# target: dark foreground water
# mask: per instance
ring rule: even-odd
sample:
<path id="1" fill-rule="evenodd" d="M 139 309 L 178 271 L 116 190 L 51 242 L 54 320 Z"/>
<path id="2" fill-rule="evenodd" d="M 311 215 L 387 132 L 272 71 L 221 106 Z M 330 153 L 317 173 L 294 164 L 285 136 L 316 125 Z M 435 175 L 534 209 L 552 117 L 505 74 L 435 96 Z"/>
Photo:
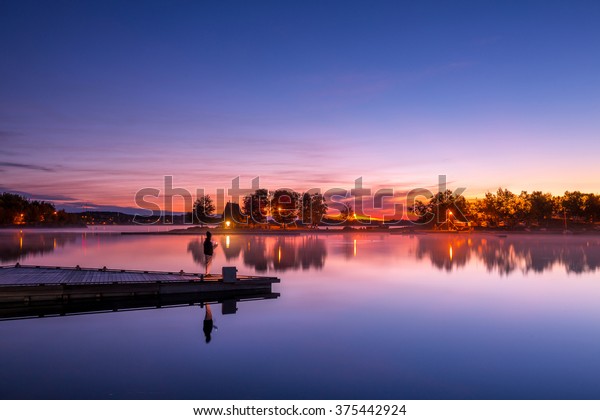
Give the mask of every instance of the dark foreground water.
<path id="1" fill-rule="evenodd" d="M 422 235 L 410 237 L 381 234 L 338 234 L 294 236 L 220 236 L 213 270 L 218 271 L 222 265 L 236 265 L 241 273 L 275 274 L 283 281 L 274 287 L 280 298 L 239 303 L 237 314 L 222 315 L 220 304 L 211 305 L 215 326 L 208 344 L 203 329 L 206 308 L 196 306 L 0 321 L 0 397 L 6 399 L 34 398 L 39 399 L 358 399 L 600 399 L 600 241 L 597 237 L 461 235 Z M 107 232 L 74 232 L 0 231 L 0 259 L 3 264 L 31 264 L 198 271 L 202 262 L 199 238 L 188 236 L 124 236 Z"/>

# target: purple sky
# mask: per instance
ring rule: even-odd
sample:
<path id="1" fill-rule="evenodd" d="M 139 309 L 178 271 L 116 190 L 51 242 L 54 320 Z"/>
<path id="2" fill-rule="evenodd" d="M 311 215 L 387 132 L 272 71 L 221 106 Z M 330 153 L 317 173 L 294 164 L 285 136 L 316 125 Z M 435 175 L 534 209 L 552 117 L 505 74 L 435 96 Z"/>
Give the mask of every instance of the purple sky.
<path id="1" fill-rule="evenodd" d="M 350 188 L 359 176 L 368 188 L 392 187 L 398 191 L 437 185 L 437 175 L 447 174 L 450 188 L 466 187 L 465 196 L 475 197 L 503 186 L 516 192 L 538 190 L 561 194 L 568 189 L 599 193 L 600 117 L 600 6 L 595 2 L 391 2 L 335 1 L 179 2 L 55 2 L 3 1 L 0 8 L 0 190 L 26 193 L 56 201 L 59 207 L 78 208 L 82 205 L 133 208 L 135 192 L 144 187 L 163 188 L 163 177 L 172 174 L 175 186 L 189 189 L 204 188 L 213 195 L 216 188 L 227 188 L 238 175 L 244 188 L 258 175 L 264 188 Z"/>

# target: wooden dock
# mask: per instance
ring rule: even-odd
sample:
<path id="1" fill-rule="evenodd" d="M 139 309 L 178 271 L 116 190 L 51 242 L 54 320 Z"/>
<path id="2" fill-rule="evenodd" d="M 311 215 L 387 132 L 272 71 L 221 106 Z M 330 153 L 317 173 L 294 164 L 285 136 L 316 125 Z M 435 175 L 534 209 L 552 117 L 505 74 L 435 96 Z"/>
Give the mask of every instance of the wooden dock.
<path id="1" fill-rule="evenodd" d="M 140 307 L 185 304 L 209 302 L 236 302 L 241 300 L 271 298 L 279 296 L 272 292 L 272 284 L 281 281 L 275 277 L 247 276 L 238 276 L 233 280 L 223 281 L 223 275 L 215 275 L 207 277 L 197 273 L 141 271 L 108 269 L 104 267 L 100 269 L 38 266 L 25 266 L 17 265 L 0 267 L 0 318 L 23 316 L 30 314 L 45 315 L 48 308 L 52 308 L 51 313 L 64 314 L 72 309 L 76 311 L 91 307 L 101 310 L 117 310 L 121 307 Z"/>

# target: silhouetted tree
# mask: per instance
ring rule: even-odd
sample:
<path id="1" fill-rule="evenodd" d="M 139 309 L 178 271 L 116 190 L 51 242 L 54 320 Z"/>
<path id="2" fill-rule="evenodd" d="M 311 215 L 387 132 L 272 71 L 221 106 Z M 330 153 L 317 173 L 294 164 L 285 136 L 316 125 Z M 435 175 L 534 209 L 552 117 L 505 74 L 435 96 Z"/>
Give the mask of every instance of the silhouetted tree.
<path id="1" fill-rule="evenodd" d="M 265 189 L 258 189 L 253 194 L 245 196 L 243 199 L 243 213 L 249 217 L 249 223 L 253 224 L 253 225 L 266 223 L 268 213 L 269 201 L 269 192 Z"/>
<path id="2" fill-rule="evenodd" d="M 584 200 L 584 196 L 581 192 L 577 191 L 570 192 L 566 191 L 560 201 L 561 208 L 566 214 L 568 218 L 579 218 L 583 219 L 585 216 Z"/>
<path id="3" fill-rule="evenodd" d="M 194 223 L 208 223 L 212 221 L 211 217 L 214 213 L 215 209 L 212 198 L 208 195 L 202 195 L 194 202 L 193 209 L 193 219 Z"/>
<path id="4" fill-rule="evenodd" d="M 450 211 L 451 211 L 454 219 L 461 221 L 468 221 L 469 207 L 464 197 L 454 195 L 449 189 L 444 192 L 440 192 L 434 195 L 427 203 L 417 200 L 411 210 L 419 217 L 418 221 L 423 224 L 436 223 L 441 223 L 445 221 Z"/>
<path id="5" fill-rule="evenodd" d="M 279 189 L 274 192 L 271 199 L 271 215 L 276 222 L 283 225 L 285 227 L 289 224 L 295 221 L 299 213 L 299 194 L 293 191 L 284 189 Z"/>
<path id="6" fill-rule="evenodd" d="M 490 193 L 486 193 L 485 197 L 477 206 L 477 212 L 484 221 L 493 226 L 505 225 L 510 227 L 515 225 L 528 219 L 531 206 L 528 193 L 524 191 L 517 195 L 506 189 L 499 188 L 496 194 Z"/>
<path id="7" fill-rule="evenodd" d="M 348 223 L 354 220 L 354 212 L 353 208 L 350 204 L 346 203 L 345 202 L 345 206 L 340 212 L 340 218 L 344 223 Z"/>
<path id="8" fill-rule="evenodd" d="M 600 220 L 600 196 L 591 193 L 589 194 L 585 194 L 583 198 L 584 206 L 584 216 L 586 221 L 593 223 L 598 220 Z"/>
<path id="9" fill-rule="evenodd" d="M 553 198 L 551 194 L 547 193 L 545 194 L 540 191 L 534 191 L 528 196 L 528 200 L 530 204 L 529 217 L 529 221 L 535 221 L 539 225 L 546 224 L 552 218 L 554 206 L 553 205 Z"/>
<path id="10" fill-rule="evenodd" d="M 301 211 L 302 222 L 313 228 L 317 227 L 326 213 L 328 208 L 328 206 L 324 198 L 319 192 L 312 195 L 305 193 L 302 195 Z"/>
<path id="11" fill-rule="evenodd" d="M 51 224 L 55 224 L 59 222 L 59 215 L 53 203 L 35 200 L 31 201 L 17 194 L 4 193 L 0 195 L 0 224 L 6 225 L 15 224 L 26 224 L 30 225 Z M 78 215 L 74 215 L 65 220 L 65 222 L 77 223 L 80 220 Z M 63 212 L 60 214 L 64 217 L 65 213 Z"/>

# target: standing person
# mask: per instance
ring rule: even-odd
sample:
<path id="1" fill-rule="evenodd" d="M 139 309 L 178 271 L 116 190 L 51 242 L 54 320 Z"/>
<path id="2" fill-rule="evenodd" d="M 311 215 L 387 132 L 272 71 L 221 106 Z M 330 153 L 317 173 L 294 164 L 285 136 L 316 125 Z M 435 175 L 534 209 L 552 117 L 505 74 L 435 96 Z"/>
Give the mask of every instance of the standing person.
<path id="1" fill-rule="evenodd" d="M 211 232 L 206 232 L 206 238 L 203 244 L 205 260 L 205 276 L 210 276 L 210 268 L 212 261 L 214 250 L 214 248 L 218 245 L 211 240 L 212 236 Z"/>

